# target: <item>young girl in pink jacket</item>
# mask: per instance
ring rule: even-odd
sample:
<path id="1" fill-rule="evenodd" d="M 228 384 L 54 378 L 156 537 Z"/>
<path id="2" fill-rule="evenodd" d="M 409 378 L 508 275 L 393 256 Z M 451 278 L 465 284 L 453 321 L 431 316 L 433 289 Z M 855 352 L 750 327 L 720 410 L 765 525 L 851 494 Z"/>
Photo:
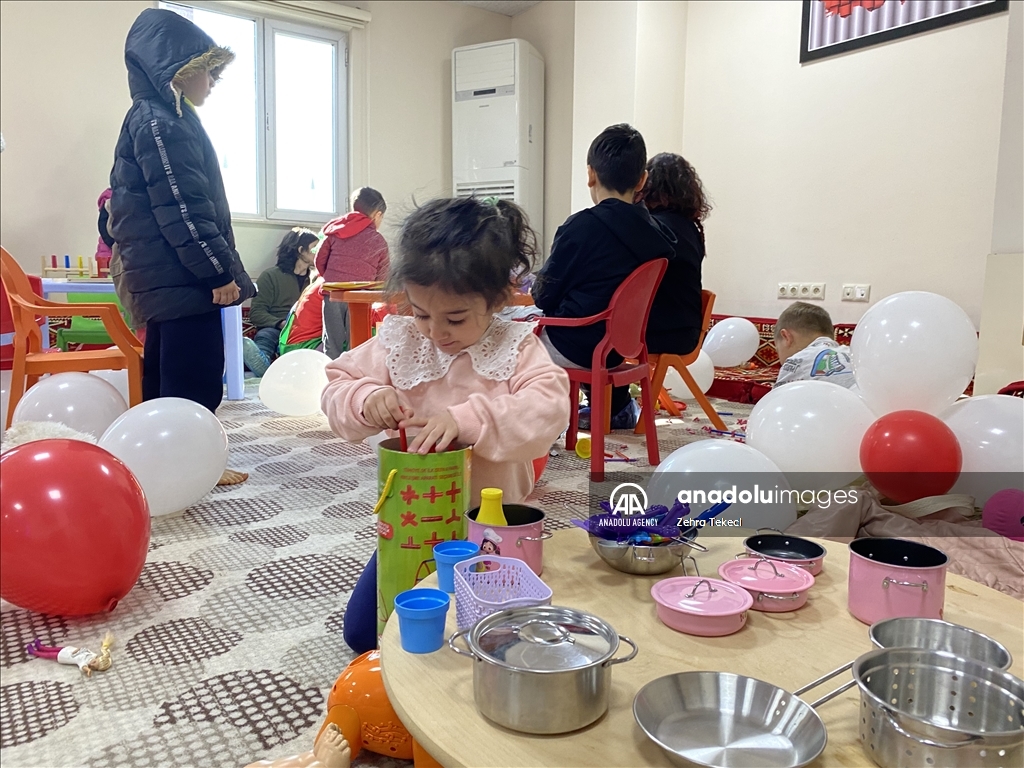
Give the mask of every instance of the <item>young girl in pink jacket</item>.
<path id="1" fill-rule="evenodd" d="M 456 441 L 473 446 L 470 506 L 478 506 L 482 487 L 502 488 L 507 503 L 522 503 L 535 486 L 533 460 L 545 455 L 569 422 L 568 379 L 563 369 L 553 363 L 530 325 L 496 318 L 517 287 L 509 276 L 529 273 L 535 253 L 535 238 L 521 210 L 511 202 L 470 198 L 433 200 L 411 214 L 403 226 L 387 289 L 410 307 L 413 316 L 389 315 L 375 337 L 327 365 L 329 383 L 322 394 L 322 407 L 335 433 L 354 443 L 385 430 L 405 429 L 417 433 L 408 450 L 426 453 L 434 446 L 440 452 Z M 358 654 L 376 647 L 376 560 L 374 555 L 352 594 L 345 618 L 345 639 Z"/>

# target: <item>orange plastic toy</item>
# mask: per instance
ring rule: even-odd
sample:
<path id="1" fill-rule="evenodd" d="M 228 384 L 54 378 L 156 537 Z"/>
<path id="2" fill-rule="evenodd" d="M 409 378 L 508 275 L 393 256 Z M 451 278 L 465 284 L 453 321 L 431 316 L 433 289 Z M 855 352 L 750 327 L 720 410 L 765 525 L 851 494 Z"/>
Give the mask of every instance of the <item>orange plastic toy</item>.
<path id="1" fill-rule="evenodd" d="M 379 650 L 373 650 L 363 654 L 351 662 L 338 678 L 331 690 L 327 702 L 327 716 L 321 732 L 332 722 L 340 729 L 350 747 L 353 760 L 362 749 L 400 759 L 413 759 L 416 768 L 442 768 L 416 741 L 402 723 L 389 701 L 382 681 Z"/>

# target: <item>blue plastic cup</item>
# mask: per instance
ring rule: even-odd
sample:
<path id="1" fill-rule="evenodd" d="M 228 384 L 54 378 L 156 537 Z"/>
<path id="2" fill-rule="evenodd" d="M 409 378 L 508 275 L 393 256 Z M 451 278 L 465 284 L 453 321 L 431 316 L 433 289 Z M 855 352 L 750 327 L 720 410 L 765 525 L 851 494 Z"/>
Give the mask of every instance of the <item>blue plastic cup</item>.
<path id="1" fill-rule="evenodd" d="M 443 542 L 435 545 L 433 551 L 438 577 L 439 589 L 453 595 L 455 591 L 454 582 L 454 566 L 458 563 L 475 556 L 479 553 L 479 546 L 475 543 L 467 541 L 456 540 Z"/>
<path id="2" fill-rule="evenodd" d="M 408 590 L 398 594 L 394 600 L 394 611 L 398 614 L 401 644 L 404 650 L 411 653 L 430 653 L 438 650 L 442 647 L 444 640 L 445 619 L 450 603 L 449 595 L 441 590 L 424 588 Z"/>

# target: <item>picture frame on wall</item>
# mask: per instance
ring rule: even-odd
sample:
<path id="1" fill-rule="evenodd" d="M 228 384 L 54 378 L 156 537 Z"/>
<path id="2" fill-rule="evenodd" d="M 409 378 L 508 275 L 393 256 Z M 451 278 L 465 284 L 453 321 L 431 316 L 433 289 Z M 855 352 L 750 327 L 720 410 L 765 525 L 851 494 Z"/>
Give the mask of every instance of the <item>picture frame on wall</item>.
<path id="1" fill-rule="evenodd" d="M 800 62 L 804 63 L 840 54 L 1008 10 L 1008 0 L 803 0 L 803 7 Z"/>

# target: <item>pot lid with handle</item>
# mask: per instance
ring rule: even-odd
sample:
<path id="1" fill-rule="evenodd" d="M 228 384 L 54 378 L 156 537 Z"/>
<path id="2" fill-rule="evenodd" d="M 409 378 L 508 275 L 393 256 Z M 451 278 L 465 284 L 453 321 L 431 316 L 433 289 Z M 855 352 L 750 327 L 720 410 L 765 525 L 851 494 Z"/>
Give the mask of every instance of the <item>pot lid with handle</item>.
<path id="1" fill-rule="evenodd" d="M 602 663 L 610 659 L 618 649 L 619 639 L 614 629 L 605 621 L 593 615 L 570 608 L 551 606 L 528 606 L 505 610 L 491 615 L 479 621 L 466 638 L 469 648 L 481 659 L 513 670 L 532 672 L 558 672 L 584 668 Z"/>
<path id="2" fill-rule="evenodd" d="M 753 561 L 745 558 L 726 562 L 719 567 L 719 575 L 725 580 L 743 587 L 767 593 L 800 592 L 807 590 L 815 583 L 815 579 L 806 569 L 781 561 L 760 558 Z"/>
<path id="3" fill-rule="evenodd" d="M 716 579 L 686 576 L 669 578 L 658 582 L 652 586 L 651 593 L 656 602 L 670 609 L 696 615 L 711 617 L 731 616 L 742 613 L 752 607 L 753 599 L 748 591 L 729 582 Z"/>

